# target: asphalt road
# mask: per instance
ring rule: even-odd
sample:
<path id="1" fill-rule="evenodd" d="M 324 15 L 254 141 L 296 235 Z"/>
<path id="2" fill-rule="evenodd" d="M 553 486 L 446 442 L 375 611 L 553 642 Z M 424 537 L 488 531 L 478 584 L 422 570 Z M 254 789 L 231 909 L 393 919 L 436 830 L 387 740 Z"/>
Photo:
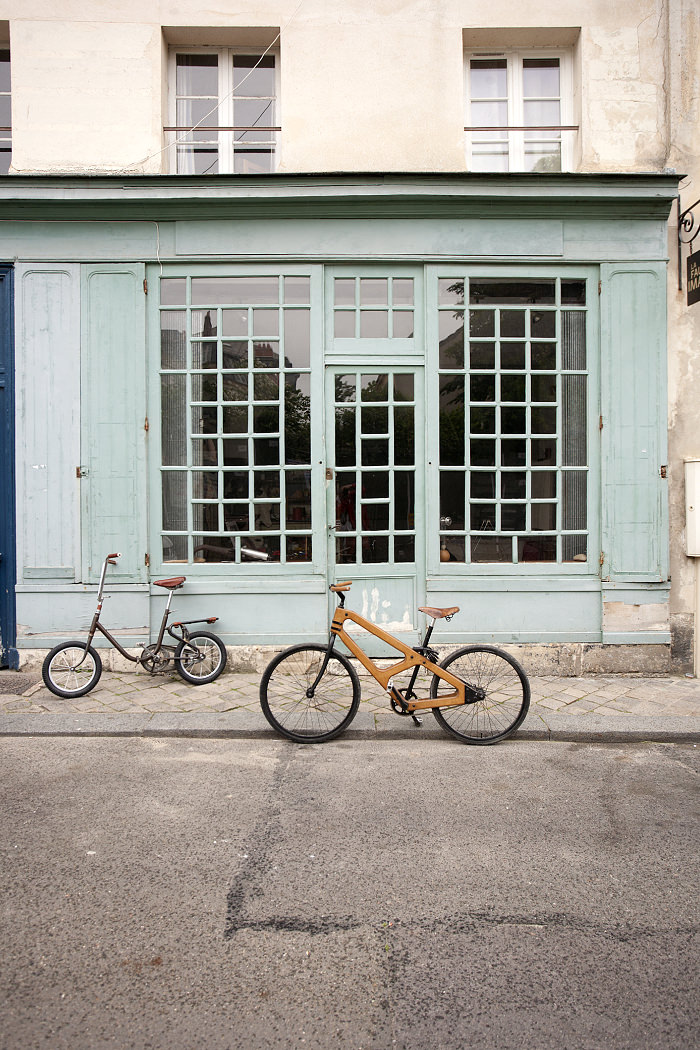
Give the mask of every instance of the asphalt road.
<path id="1" fill-rule="evenodd" d="M 698 748 L 686 745 L 593 745 L 512 741 L 492 748 L 468 748 L 448 740 L 342 741 L 310 748 L 276 740 L 16 739 L 0 740 L 1 872 L 0 982 L 3 1050 L 110 1048 L 328 1048 L 374 1050 L 501 1050 L 690 1048 L 698 1045 L 697 842 Z"/>

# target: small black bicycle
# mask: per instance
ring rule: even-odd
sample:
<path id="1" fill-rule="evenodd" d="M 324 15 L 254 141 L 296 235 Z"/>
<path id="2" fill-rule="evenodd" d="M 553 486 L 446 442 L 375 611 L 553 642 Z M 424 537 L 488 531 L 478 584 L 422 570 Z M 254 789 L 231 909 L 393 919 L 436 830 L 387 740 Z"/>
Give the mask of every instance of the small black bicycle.
<path id="1" fill-rule="evenodd" d="M 222 641 L 214 634 L 205 630 L 188 630 L 192 625 L 201 623 L 214 624 L 219 617 L 167 624 L 173 593 L 184 585 L 186 576 L 154 581 L 156 585 L 169 591 L 156 643 L 145 645 L 137 656 L 130 655 L 120 643 L 100 621 L 107 567 L 115 564 L 120 554 L 114 553 L 107 556 L 102 567 L 97 597 L 97 605 L 86 641 L 67 641 L 53 648 L 44 661 L 42 668 L 43 681 L 49 690 L 59 697 L 68 698 L 80 697 L 94 688 L 102 675 L 102 663 L 99 654 L 92 645 L 95 634 L 99 632 L 128 660 L 141 666 L 151 674 L 165 673 L 175 669 L 185 681 L 196 686 L 212 682 L 224 671 L 227 659 L 226 649 Z M 166 631 L 174 639 L 175 645 L 163 644 Z"/>

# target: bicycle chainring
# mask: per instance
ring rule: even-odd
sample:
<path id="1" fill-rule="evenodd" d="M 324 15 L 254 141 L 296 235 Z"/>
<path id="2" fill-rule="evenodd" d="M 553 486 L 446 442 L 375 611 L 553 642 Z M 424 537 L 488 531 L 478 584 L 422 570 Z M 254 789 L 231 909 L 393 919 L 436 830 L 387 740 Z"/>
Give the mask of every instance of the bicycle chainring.
<path id="1" fill-rule="evenodd" d="M 172 669 L 175 649 L 173 647 L 149 645 L 142 650 L 139 661 L 142 666 L 151 674 L 164 673 Z"/>

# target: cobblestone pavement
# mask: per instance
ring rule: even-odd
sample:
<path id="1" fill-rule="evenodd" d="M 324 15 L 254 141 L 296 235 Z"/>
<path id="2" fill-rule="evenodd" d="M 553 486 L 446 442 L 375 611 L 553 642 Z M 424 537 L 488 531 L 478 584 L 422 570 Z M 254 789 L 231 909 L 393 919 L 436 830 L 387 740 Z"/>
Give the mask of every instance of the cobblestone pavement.
<path id="1" fill-rule="evenodd" d="M 221 713 L 242 710 L 259 710 L 259 673 L 226 673 L 210 685 L 192 687 L 176 675 L 151 676 L 140 672 L 104 672 L 96 688 L 86 696 L 73 700 L 60 699 L 48 691 L 41 680 L 27 684 L 27 674 L 1 670 L 0 714 L 89 714 Z M 544 676 L 531 678 L 532 702 L 531 709 L 573 715 L 646 716 L 700 716 L 700 680 L 687 677 L 650 677 L 603 675 L 593 677 L 567 678 Z M 386 695 L 368 675 L 361 675 L 363 708 L 370 713 L 390 710 Z M 17 692 L 8 692 L 13 686 L 13 675 L 17 681 Z"/>

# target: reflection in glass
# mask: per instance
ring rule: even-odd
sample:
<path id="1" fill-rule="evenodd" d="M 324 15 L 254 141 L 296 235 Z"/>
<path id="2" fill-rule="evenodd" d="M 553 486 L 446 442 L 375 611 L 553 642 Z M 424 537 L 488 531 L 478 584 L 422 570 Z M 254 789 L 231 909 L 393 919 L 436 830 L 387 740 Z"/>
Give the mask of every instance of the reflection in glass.
<path id="1" fill-rule="evenodd" d="M 284 310 L 284 345 L 285 365 L 297 368 L 310 368 L 310 310 Z"/>
<path id="2" fill-rule="evenodd" d="M 224 375 L 222 379 L 223 402 L 243 401 L 248 399 L 248 377 L 246 373 L 239 375 Z"/>
<path id="3" fill-rule="evenodd" d="M 285 304 L 308 304 L 310 301 L 310 278 L 307 276 L 285 276 L 283 280 L 284 282 L 284 300 Z"/>
<path id="4" fill-rule="evenodd" d="M 160 278 L 160 301 L 162 306 L 184 306 L 186 303 L 186 278 Z"/>
<path id="5" fill-rule="evenodd" d="M 388 407 L 379 407 L 363 405 L 361 411 L 361 427 L 363 434 L 388 434 L 389 424 L 389 411 Z"/>
<path id="6" fill-rule="evenodd" d="M 337 306 L 355 306 L 355 282 L 354 278 L 335 278 L 334 283 L 334 304 Z"/>
<path id="7" fill-rule="evenodd" d="M 162 311 L 160 316 L 161 328 L 161 368 L 166 369 L 186 369 L 187 362 L 186 311 Z"/>
<path id="8" fill-rule="evenodd" d="M 249 480 L 249 476 L 247 471 L 225 471 L 223 475 L 224 489 L 223 493 L 224 499 L 247 499 L 249 494 L 248 488 Z"/>
<path id="9" fill-rule="evenodd" d="M 187 531 L 187 507 L 188 503 L 187 490 L 187 473 L 183 471 L 162 471 L 162 500 L 163 530 Z"/>
<path id="10" fill-rule="evenodd" d="M 253 472 L 253 494 L 256 499 L 260 499 L 261 497 L 278 498 L 280 494 L 280 476 L 279 471 L 261 470 L 257 470 Z"/>
<path id="11" fill-rule="evenodd" d="M 256 438 L 253 443 L 254 445 L 254 465 L 279 464 L 279 439 L 276 438 L 272 439 Z"/>
<path id="12" fill-rule="evenodd" d="M 335 417 L 335 453 L 336 465 L 343 466 L 356 464 L 355 412 L 354 408 L 336 408 Z"/>
<path id="13" fill-rule="evenodd" d="M 246 466 L 248 463 L 248 439 L 230 439 L 228 438 L 223 440 L 223 466 Z"/>
<path id="14" fill-rule="evenodd" d="M 360 278 L 360 303 L 363 306 L 378 305 L 388 305 L 388 280 L 385 278 Z"/>
<path id="15" fill-rule="evenodd" d="M 237 406 L 233 407 L 224 407 L 222 412 L 223 416 L 223 432 L 236 434 L 247 433 L 248 429 L 248 409 L 244 406 Z"/>
<path id="16" fill-rule="evenodd" d="M 392 282 L 392 301 L 394 305 L 414 305 L 414 283 L 413 278 L 394 278 Z"/>
<path id="17" fill-rule="evenodd" d="M 305 529 L 311 527 L 311 476 L 310 471 L 287 471 L 285 480 L 286 528 L 291 529 Z"/>
<path id="18" fill-rule="evenodd" d="M 440 278 L 438 281 L 438 301 L 440 305 L 448 305 L 453 304 L 456 306 L 463 305 L 464 301 L 464 280 L 453 278 Z"/>
<path id="19" fill-rule="evenodd" d="M 354 311 L 346 311 L 336 310 L 334 313 L 334 336 L 337 338 L 355 338 L 355 323 L 356 315 Z"/>
<path id="20" fill-rule="evenodd" d="M 226 341 L 222 343 L 222 367 L 225 369 L 244 369 L 248 367 L 248 341 Z"/>
<path id="21" fill-rule="evenodd" d="M 388 378 L 387 374 L 363 374 L 361 377 L 361 398 L 363 402 L 376 401 L 387 402 L 389 389 Z"/>
<path id="22" fill-rule="evenodd" d="M 395 406 L 394 411 L 394 460 L 397 465 L 412 465 L 415 461 L 415 443 L 414 410 L 412 406 Z"/>
<path id="23" fill-rule="evenodd" d="M 192 277 L 191 282 L 192 306 L 202 305 L 266 304 L 277 304 L 279 299 L 279 280 L 277 276 L 249 277 Z"/>
<path id="24" fill-rule="evenodd" d="M 400 311 L 394 310 L 392 314 L 392 334 L 394 338 L 412 338 L 414 333 L 414 318 L 413 311 Z"/>
<path id="25" fill-rule="evenodd" d="M 339 402 L 349 402 L 355 400 L 356 390 L 356 379 L 354 375 L 340 375 L 335 377 L 335 400 Z"/>
<path id="26" fill-rule="evenodd" d="M 462 312 L 455 313 L 442 311 L 438 314 L 439 362 L 439 368 L 464 368 L 464 317 Z"/>
<path id="27" fill-rule="evenodd" d="M 378 310 L 360 310 L 360 337 L 365 338 L 388 338 L 388 311 Z"/>
<path id="28" fill-rule="evenodd" d="M 503 343 L 500 348 L 501 369 L 513 369 L 524 370 L 526 366 L 526 348 L 524 343 Z"/>
<path id="29" fill-rule="evenodd" d="M 224 310 L 222 313 L 222 332 L 224 337 L 246 337 L 248 334 L 248 310 Z"/>

